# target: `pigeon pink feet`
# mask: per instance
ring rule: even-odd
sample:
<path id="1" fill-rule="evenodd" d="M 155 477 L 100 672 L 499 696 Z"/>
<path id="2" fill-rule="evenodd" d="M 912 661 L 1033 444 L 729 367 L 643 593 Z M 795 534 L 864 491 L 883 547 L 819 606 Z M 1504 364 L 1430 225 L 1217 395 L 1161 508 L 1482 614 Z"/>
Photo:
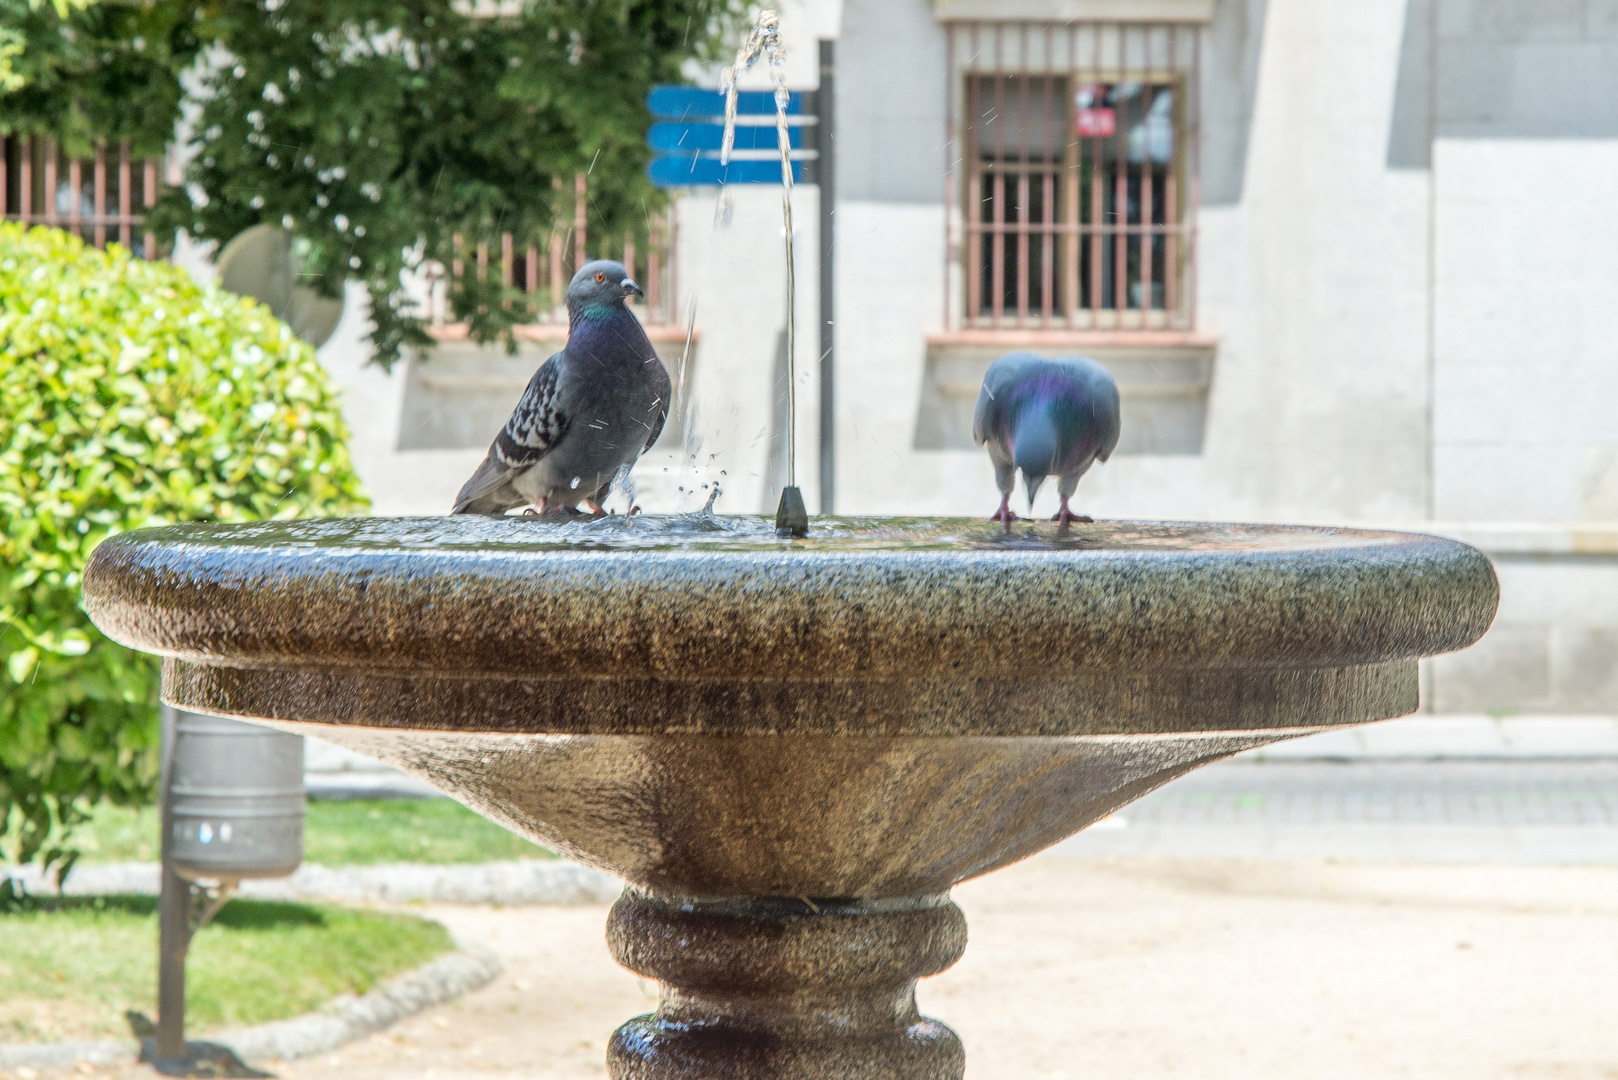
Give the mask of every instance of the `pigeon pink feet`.
<path id="1" fill-rule="evenodd" d="M 1010 495 L 1006 493 L 999 508 L 988 520 L 1002 522 L 1008 526 L 1013 522 L 1019 520 L 1018 516 L 1009 507 Z"/>
<path id="2" fill-rule="evenodd" d="M 1093 524 L 1093 518 L 1086 515 L 1079 515 L 1072 512 L 1068 504 L 1068 500 L 1063 498 L 1059 512 L 1053 516 L 1052 520 L 1059 523 L 1064 529 L 1074 523 Z"/>

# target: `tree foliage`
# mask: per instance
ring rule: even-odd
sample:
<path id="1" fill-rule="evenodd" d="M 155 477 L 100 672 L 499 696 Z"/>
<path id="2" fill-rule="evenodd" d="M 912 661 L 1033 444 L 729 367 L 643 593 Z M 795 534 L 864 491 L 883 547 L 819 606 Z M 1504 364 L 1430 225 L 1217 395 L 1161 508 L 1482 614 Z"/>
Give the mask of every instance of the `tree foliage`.
<path id="1" fill-rule="evenodd" d="M 88 553 L 107 535 L 148 525 L 193 520 L 235 521 L 359 512 L 365 507 L 345 449 L 346 433 L 332 388 L 312 351 L 260 305 L 224 292 L 199 288 L 184 271 L 165 263 L 140 261 L 115 245 L 101 253 L 64 232 L 2 223 L 0 232 L 0 603 L 0 861 L 72 863 L 71 830 L 101 798 L 122 803 L 149 801 L 157 777 L 156 661 L 104 639 L 81 610 L 80 578 Z"/>
<path id="2" fill-rule="evenodd" d="M 658 83 L 679 81 L 686 62 L 709 57 L 741 9 L 741 0 L 149 0 L 143 5 L 104 4 L 60 18 L 53 7 L 30 8 L 29 0 L 0 0 L 7 22 L 44 50 L 24 71 L 30 86 L 0 100 L 0 127 L 37 123 L 24 116 L 64 118 L 97 133 L 127 130 L 131 121 L 118 110 L 131 101 L 145 130 L 167 132 L 150 114 L 179 108 L 179 74 L 184 68 L 199 110 L 188 122 L 195 153 L 186 171 L 187 188 L 169 192 L 154 212 L 158 229 L 184 228 L 197 238 L 225 241 L 255 223 L 284 223 L 297 236 L 303 271 L 325 294 L 337 296 L 346 278 L 370 287 L 378 359 L 390 364 L 403 346 L 428 342 L 401 283 L 401 274 L 429 258 L 449 263 L 455 234 L 472 243 L 512 232 L 520 250 L 544 240 L 560 207 L 571 220 L 575 174 L 589 173 L 590 235 L 646 238 L 648 221 L 664 204 L 645 176 L 646 92 Z M 525 316 L 493 274 L 458 278 L 450 302 L 480 341 L 498 337 Z M 63 40 L 46 41 L 53 26 Z"/>
<path id="3" fill-rule="evenodd" d="M 0 54 L 10 52 L 8 78 L 0 82 L 0 133 L 49 135 L 58 139 L 70 154 L 87 155 L 94 141 L 130 139 L 137 155 L 157 155 L 172 138 L 183 95 L 180 74 L 194 63 L 199 51 L 195 3 L 163 0 L 147 3 L 42 3 L 38 0 L 0 0 Z"/>

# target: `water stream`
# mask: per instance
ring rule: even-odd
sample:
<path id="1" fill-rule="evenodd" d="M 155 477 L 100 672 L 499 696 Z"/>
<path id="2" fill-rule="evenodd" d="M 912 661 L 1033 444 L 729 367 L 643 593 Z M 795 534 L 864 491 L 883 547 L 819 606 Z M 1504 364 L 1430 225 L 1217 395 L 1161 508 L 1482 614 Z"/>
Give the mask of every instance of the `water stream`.
<path id="1" fill-rule="evenodd" d="M 765 9 L 760 11 L 753 27 L 737 52 L 734 63 L 721 73 L 720 88 L 726 97 L 721 162 L 728 166 L 734 143 L 740 76 L 762 55 L 766 57 L 774 92 L 777 137 L 782 177 L 782 198 L 786 264 L 786 286 L 787 429 L 785 433 L 787 470 L 786 490 L 783 494 L 783 514 L 789 498 L 795 498 L 800 508 L 802 502 L 796 483 L 795 263 L 791 192 L 793 185 L 790 139 L 787 118 L 790 96 L 785 79 L 785 56 L 780 37 L 779 18 L 775 10 Z"/>

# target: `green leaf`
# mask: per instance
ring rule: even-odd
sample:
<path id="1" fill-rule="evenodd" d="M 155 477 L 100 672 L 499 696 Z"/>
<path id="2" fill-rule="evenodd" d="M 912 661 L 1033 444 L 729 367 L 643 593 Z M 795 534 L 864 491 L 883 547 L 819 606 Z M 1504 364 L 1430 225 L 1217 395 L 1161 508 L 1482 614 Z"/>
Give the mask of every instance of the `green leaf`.
<path id="1" fill-rule="evenodd" d="M 29 646 L 12 653 L 7 662 L 8 671 L 14 683 L 22 683 L 30 678 L 39 661 L 39 652 L 36 648 Z"/>

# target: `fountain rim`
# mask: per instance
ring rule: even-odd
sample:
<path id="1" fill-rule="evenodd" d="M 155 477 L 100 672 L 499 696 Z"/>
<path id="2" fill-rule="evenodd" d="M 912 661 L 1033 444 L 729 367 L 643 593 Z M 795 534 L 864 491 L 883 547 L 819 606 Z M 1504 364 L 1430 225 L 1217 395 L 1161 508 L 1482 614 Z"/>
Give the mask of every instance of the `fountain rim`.
<path id="1" fill-rule="evenodd" d="M 782 552 L 773 549 L 609 552 L 395 548 L 236 547 L 186 542 L 185 535 L 218 530 L 216 526 L 180 526 L 119 536 L 96 548 L 85 571 L 85 608 L 99 628 L 124 645 L 191 663 L 236 668 L 373 672 L 450 679 L 640 679 L 708 682 L 1121 677 L 1129 671 L 1335 668 L 1408 660 L 1465 647 L 1483 635 L 1498 608 L 1498 584 L 1486 556 L 1463 543 L 1419 534 L 1306 531 L 1305 535 L 1370 539 L 1361 545 L 1260 550 L 1080 550 L 1028 552 L 1013 560 L 991 550 L 874 550 Z"/>

